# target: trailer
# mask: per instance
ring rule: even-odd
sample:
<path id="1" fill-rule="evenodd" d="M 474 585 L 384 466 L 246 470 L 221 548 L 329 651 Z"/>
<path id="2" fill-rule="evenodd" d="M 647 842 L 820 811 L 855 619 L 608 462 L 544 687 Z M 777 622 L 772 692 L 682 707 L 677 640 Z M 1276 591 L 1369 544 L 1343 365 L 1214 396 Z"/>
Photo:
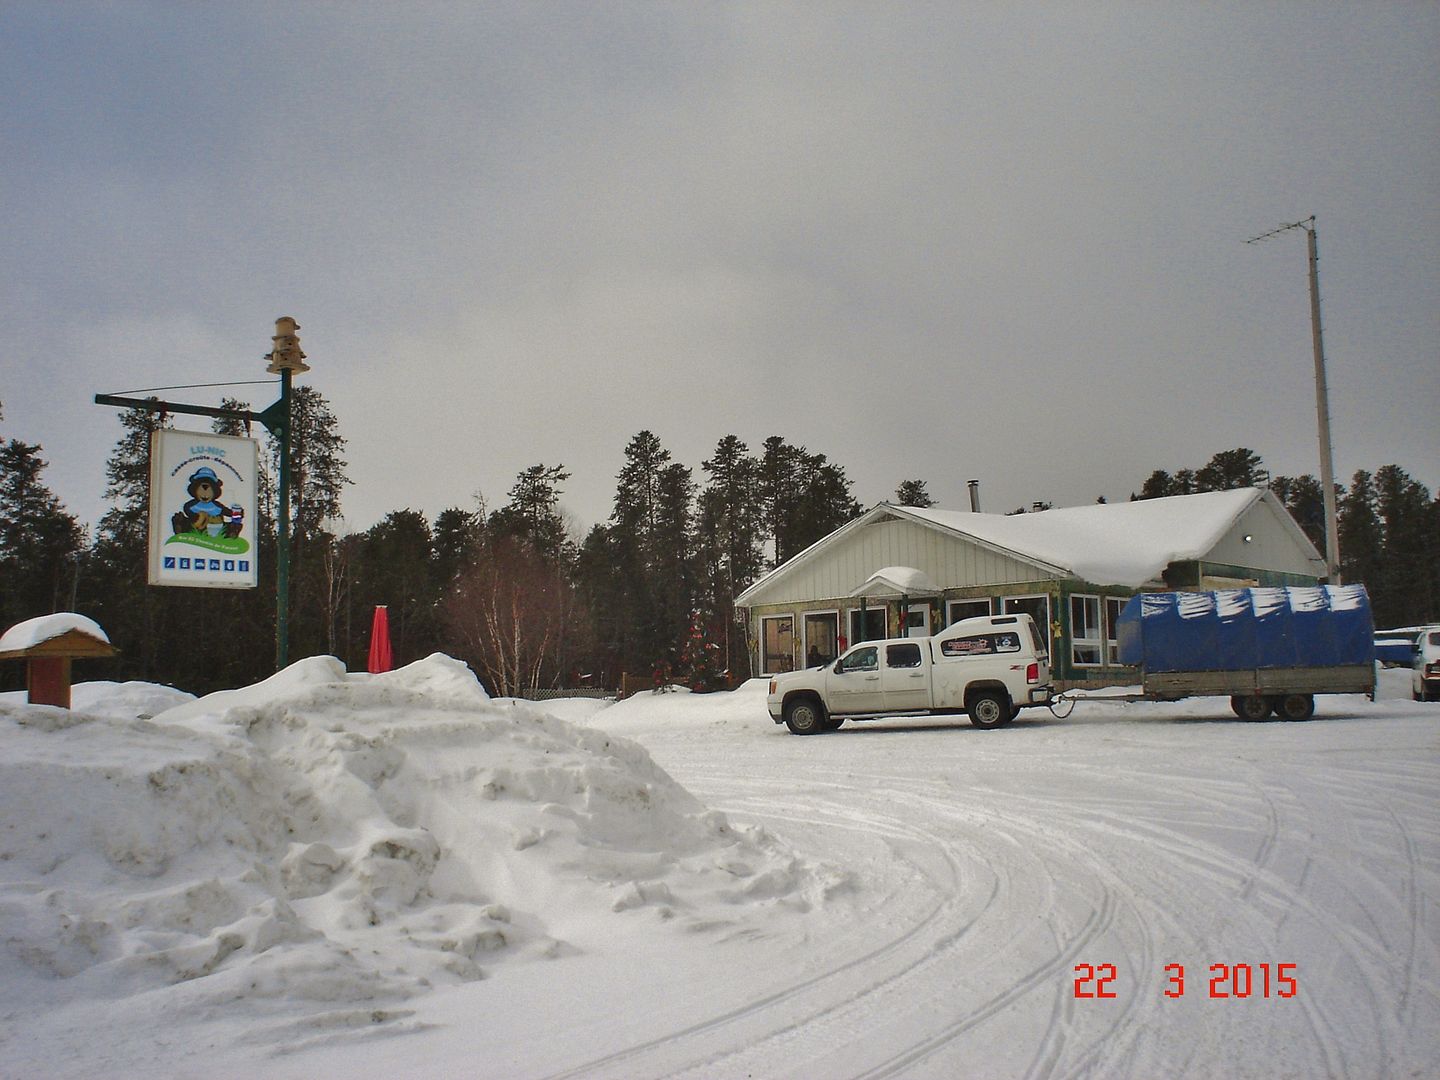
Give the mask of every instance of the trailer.
<path id="1" fill-rule="evenodd" d="M 1319 694 L 1363 694 L 1373 699 L 1375 691 L 1375 651 L 1373 622 L 1368 595 L 1362 585 L 1239 589 L 1208 592 L 1145 593 L 1130 599 L 1118 618 L 1117 637 L 1120 663 L 1141 668 L 1141 700 L 1174 701 L 1197 696 L 1228 696 L 1232 710 L 1243 719 L 1259 720 L 1270 714 L 1297 721 L 1311 717 Z"/>

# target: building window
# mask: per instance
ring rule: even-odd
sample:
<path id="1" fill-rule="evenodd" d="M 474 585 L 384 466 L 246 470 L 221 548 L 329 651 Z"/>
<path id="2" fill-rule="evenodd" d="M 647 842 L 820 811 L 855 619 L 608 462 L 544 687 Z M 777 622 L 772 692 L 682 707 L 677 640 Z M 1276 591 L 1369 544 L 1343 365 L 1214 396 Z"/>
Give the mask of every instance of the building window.
<path id="1" fill-rule="evenodd" d="M 792 671 L 794 664 L 794 622 L 793 615 L 762 617 L 762 673 L 767 674 Z"/>
<path id="2" fill-rule="evenodd" d="M 965 599 L 948 601 L 946 606 L 948 626 L 964 619 L 987 616 L 992 613 L 991 601 L 988 597 L 977 599 Z"/>
<path id="3" fill-rule="evenodd" d="M 825 664 L 834 660 L 838 654 L 839 614 L 833 611 L 820 613 L 805 613 L 804 624 L 806 655 L 805 667 L 812 667 Z"/>
<path id="4" fill-rule="evenodd" d="M 1107 656 L 1108 663 L 1112 665 L 1118 665 L 1118 625 L 1120 614 L 1127 602 L 1124 598 L 1112 597 L 1104 598 L 1106 617 L 1106 634 Z"/>
<path id="5" fill-rule="evenodd" d="M 1098 596 L 1072 595 L 1070 599 L 1070 633 L 1073 664 L 1077 666 L 1097 666 L 1101 665 L 1104 642 L 1101 623 L 1101 602 Z"/>
<path id="6" fill-rule="evenodd" d="M 878 640 L 886 638 L 886 609 L 883 605 L 878 607 L 868 607 L 864 609 L 851 609 L 850 614 L 850 644 L 871 640 Z"/>
<path id="7" fill-rule="evenodd" d="M 1006 597 L 1002 599 L 1002 612 L 1007 614 L 1024 613 L 1031 616 L 1043 641 L 1050 643 L 1051 637 L 1050 597 L 1044 594 L 1036 595 Z M 1053 644 L 1045 646 L 1047 653 L 1053 654 Z"/>

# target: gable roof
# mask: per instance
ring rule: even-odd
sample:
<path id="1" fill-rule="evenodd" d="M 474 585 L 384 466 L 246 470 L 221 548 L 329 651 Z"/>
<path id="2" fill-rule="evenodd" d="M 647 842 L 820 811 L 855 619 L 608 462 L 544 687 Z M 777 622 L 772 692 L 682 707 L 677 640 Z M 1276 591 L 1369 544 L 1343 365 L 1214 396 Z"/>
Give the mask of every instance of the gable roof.
<path id="1" fill-rule="evenodd" d="M 1158 579 L 1170 563 L 1204 558 L 1249 509 L 1262 502 L 1270 503 L 1307 556 L 1319 561 L 1318 553 L 1271 491 L 1254 487 L 1121 503 L 1088 505 L 1015 515 L 1002 515 L 879 504 L 762 577 L 735 599 L 739 607 L 761 587 L 772 583 L 849 533 L 887 516 L 907 520 L 1037 566 L 1048 574 L 1072 577 L 1095 584 L 1138 588 Z"/>

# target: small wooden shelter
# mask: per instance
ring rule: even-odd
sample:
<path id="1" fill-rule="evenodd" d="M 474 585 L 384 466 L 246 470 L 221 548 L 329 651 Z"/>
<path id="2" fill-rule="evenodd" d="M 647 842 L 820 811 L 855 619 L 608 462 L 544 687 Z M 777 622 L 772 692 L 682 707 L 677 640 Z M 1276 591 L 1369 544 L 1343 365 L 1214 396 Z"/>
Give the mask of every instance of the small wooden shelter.
<path id="1" fill-rule="evenodd" d="M 90 619 L 73 613 L 57 613 L 19 623 L 0 636 L 0 660 L 24 659 L 27 666 L 26 683 L 29 703 L 71 708 L 71 666 L 74 659 L 106 658 L 118 653 L 102 629 Z"/>

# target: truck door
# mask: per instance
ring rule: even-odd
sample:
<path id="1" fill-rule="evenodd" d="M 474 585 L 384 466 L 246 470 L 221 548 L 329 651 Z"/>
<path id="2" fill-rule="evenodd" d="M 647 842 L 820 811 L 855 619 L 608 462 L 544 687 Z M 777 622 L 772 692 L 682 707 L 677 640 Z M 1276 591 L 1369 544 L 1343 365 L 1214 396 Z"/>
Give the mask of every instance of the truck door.
<path id="1" fill-rule="evenodd" d="M 930 708 L 929 666 L 924 663 L 921 642 L 888 643 L 884 647 L 884 658 L 881 676 L 885 710 L 921 710 Z"/>
<path id="2" fill-rule="evenodd" d="M 879 645 L 862 645 L 853 648 L 843 655 L 829 671 L 826 677 L 827 699 L 831 712 L 838 714 L 849 714 L 880 711 L 883 707 L 882 680 L 879 657 Z"/>

